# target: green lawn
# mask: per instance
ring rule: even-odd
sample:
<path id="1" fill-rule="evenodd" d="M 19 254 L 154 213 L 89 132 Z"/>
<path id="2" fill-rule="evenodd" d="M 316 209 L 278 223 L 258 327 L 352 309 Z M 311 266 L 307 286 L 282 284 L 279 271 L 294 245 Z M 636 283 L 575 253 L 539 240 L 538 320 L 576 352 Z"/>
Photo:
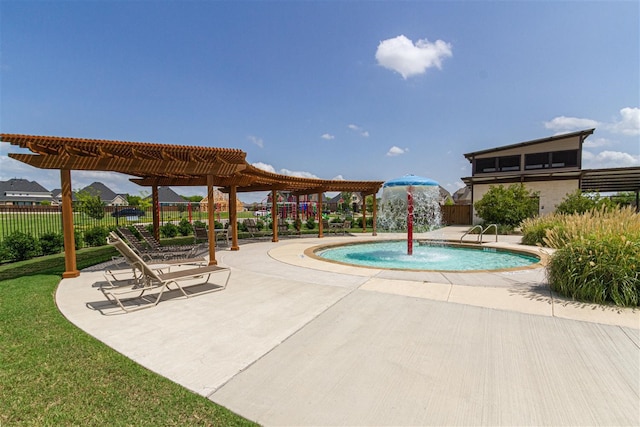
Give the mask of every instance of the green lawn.
<path id="1" fill-rule="evenodd" d="M 254 424 L 158 375 L 149 371 L 91 337 L 68 322 L 57 310 L 54 300 L 55 289 L 60 280 L 59 274 L 25 276 L 0 282 L 0 425 L 152 425 L 156 426 L 175 425 L 194 425 L 229 426 Z"/>

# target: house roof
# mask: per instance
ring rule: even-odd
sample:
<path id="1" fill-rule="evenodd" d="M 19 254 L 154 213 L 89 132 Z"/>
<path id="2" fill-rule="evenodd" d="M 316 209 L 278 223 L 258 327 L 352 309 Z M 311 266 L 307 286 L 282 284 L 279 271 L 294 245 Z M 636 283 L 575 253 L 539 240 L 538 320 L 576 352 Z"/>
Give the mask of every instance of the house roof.
<path id="1" fill-rule="evenodd" d="M 158 199 L 159 203 L 183 203 L 188 202 L 184 198 L 176 193 L 171 188 L 167 187 L 158 187 Z M 146 197 L 150 198 L 151 196 Z"/>
<path id="2" fill-rule="evenodd" d="M 97 196 L 103 201 L 112 201 L 119 195 L 111 190 L 104 184 L 100 182 L 94 182 L 88 186 L 84 187 L 81 191 L 86 192 L 93 196 Z"/>
<path id="3" fill-rule="evenodd" d="M 51 192 L 35 181 L 29 181 L 25 179 L 15 178 L 6 181 L 0 181 L 0 191 L 3 196 L 6 192 L 17 191 L 29 193 L 49 193 Z"/>
<path id="4" fill-rule="evenodd" d="M 246 153 L 238 149 L 211 147 L 204 147 L 61 137 L 11 134 L 0 134 L 0 140 L 28 149 L 35 154 L 10 153 L 9 157 L 38 168 L 51 169 L 110 171 L 136 176 L 131 181 L 144 186 L 205 186 L 210 184 L 221 188 L 225 192 L 229 191 L 230 186 L 236 186 L 238 192 L 277 190 L 287 190 L 299 195 L 330 191 L 356 191 L 365 194 L 375 194 L 382 185 L 382 181 L 356 181 L 328 180 L 294 177 L 267 172 L 253 166 L 246 162 Z"/>
<path id="5" fill-rule="evenodd" d="M 46 198 L 47 199 L 51 199 L 51 193 L 41 185 L 35 181 L 29 181 L 25 179 L 14 178 L 7 181 L 0 181 L 0 201 L 14 201 L 35 202 L 39 202 Z M 13 192 L 24 194 L 19 196 L 12 195 Z"/>
<path id="6" fill-rule="evenodd" d="M 579 136 L 584 139 L 595 131 L 595 128 L 588 129 L 564 134 L 517 143 L 483 150 L 467 153 L 463 155 L 470 161 L 472 161 L 474 157 L 485 154 L 502 151 L 515 148 L 519 148 L 537 144 L 547 143 L 558 140 L 566 139 Z"/>

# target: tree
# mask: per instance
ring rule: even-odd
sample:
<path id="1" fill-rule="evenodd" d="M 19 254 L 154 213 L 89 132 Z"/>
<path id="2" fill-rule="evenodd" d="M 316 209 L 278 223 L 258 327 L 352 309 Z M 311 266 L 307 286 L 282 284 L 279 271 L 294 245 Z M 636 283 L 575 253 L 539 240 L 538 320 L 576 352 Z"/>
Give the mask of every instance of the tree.
<path id="1" fill-rule="evenodd" d="M 104 218 L 104 205 L 99 196 L 97 195 L 92 195 L 85 191 L 80 191 L 76 193 L 76 198 L 80 203 L 79 210 L 92 218 L 100 220 Z"/>
<path id="2" fill-rule="evenodd" d="M 610 199 L 602 197 L 597 193 L 584 194 L 579 188 L 575 192 L 568 194 L 556 208 L 556 213 L 569 214 L 582 214 L 596 208 L 601 208 L 602 206 L 609 207 L 613 206 L 614 204 Z"/>
<path id="3" fill-rule="evenodd" d="M 534 216 L 538 211 L 538 193 L 529 192 L 523 184 L 513 184 L 506 188 L 502 185 L 497 186 L 491 186 L 488 192 L 478 201 L 474 205 L 476 211 L 479 217 L 487 222 L 516 227 L 522 220 Z"/>

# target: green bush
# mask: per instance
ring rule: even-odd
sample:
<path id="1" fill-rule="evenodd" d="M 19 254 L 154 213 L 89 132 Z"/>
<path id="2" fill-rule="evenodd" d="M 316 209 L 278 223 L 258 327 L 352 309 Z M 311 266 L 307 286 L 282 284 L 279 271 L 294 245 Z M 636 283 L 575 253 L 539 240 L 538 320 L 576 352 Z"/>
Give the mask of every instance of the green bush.
<path id="1" fill-rule="evenodd" d="M 538 211 L 538 193 L 532 193 L 522 184 L 513 184 L 506 188 L 502 185 L 496 186 L 491 186 L 488 192 L 478 201 L 473 205 L 479 217 L 489 224 L 494 223 L 503 225 L 518 226 L 522 221 L 535 215 Z"/>
<path id="2" fill-rule="evenodd" d="M 178 227 L 178 231 L 180 235 L 185 236 L 192 234 L 193 229 L 191 223 L 185 218 L 183 218 L 179 223 L 177 227 Z"/>
<path id="3" fill-rule="evenodd" d="M 64 243 L 62 234 L 53 232 L 49 232 L 40 236 L 39 241 L 41 249 L 43 255 L 50 255 L 59 253 L 63 250 Z"/>
<path id="4" fill-rule="evenodd" d="M 307 229 L 312 230 L 315 228 L 316 224 L 315 219 L 312 217 L 311 217 L 306 220 L 306 224 L 305 225 Z"/>
<path id="5" fill-rule="evenodd" d="M 577 300 L 599 303 L 611 302 L 621 306 L 638 306 L 640 299 L 640 240 L 630 241 L 624 236 L 612 234 L 605 236 L 600 236 L 596 239 L 582 239 L 574 240 L 554 253 L 547 268 L 547 274 L 551 289 L 563 295 L 572 297 Z"/>
<path id="6" fill-rule="evenodd" d="M 613 207 L 615 204 L 609 199 L 600 197 L 599 193 L 585 194 L 579 189 L 574 192 L 566 195 L 566 196 L 560 204 L 556 206 L 556 212 L 563 214 L 585 213 L 594 209 L 599 209 L 603 207 Z"/>
<path id="7" fill-rule="evenodd" d="M 178 227 L 174 224 L 170 222 L 168 222 L 160 227 L 160 232 L 163 237 L 168 238 L 172 238 L 177 236 L 178 234 Z"/>
<path id="8" fill-rule="evenodd" d="M 106 239 L 110 231 L 106 228 L 101 226 L 96 226 L 84 232 L 84 241 L 88 247 L 93 247 L 102 246 L 106 244 Z"/>
<path id="9" fill-rule="evenodd" d="M 40 255 L 40 250 L 39 243 L 32 235 L 18 231 L 17 231 L 4 238 L 3 245 L 10 260 L 18 261 L 27 260 Z"/>

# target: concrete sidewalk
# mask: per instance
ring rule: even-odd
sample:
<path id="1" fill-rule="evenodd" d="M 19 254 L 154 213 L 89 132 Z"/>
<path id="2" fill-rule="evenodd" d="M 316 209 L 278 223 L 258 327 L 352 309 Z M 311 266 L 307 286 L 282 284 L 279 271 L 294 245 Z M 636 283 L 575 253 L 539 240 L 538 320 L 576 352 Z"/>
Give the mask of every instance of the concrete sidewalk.
<path id="1" fill-rule="evenodd" d="M 572 302 L 553 295 L 545 285 L 542 268 L 515 272 L 473 273 L 418 273 L 350 267 L 320 261 L 304 255 L 305 248 L 336 241 L 381 239 L 365 235 L 351 237 L 292 239 L 243 245 L 240 251 L 217 252 L 218 263 L 233 269 L 226 291 L 187 298 L 169 298 L 152 309 L 126 314 L 106 303 L 94 284 L 103 280 L 100 272 L 82 273 L 79 278 L 62 280 L 56 295 L 59 308 L 70 321 L 110 346 L 148 368 L 262 425 L 640 425 L 640 312 Z M 458 235 L 460 231 L 448 229 L 449 236 Z M 499 245 L 510 244 L 501 237 Z"/>

